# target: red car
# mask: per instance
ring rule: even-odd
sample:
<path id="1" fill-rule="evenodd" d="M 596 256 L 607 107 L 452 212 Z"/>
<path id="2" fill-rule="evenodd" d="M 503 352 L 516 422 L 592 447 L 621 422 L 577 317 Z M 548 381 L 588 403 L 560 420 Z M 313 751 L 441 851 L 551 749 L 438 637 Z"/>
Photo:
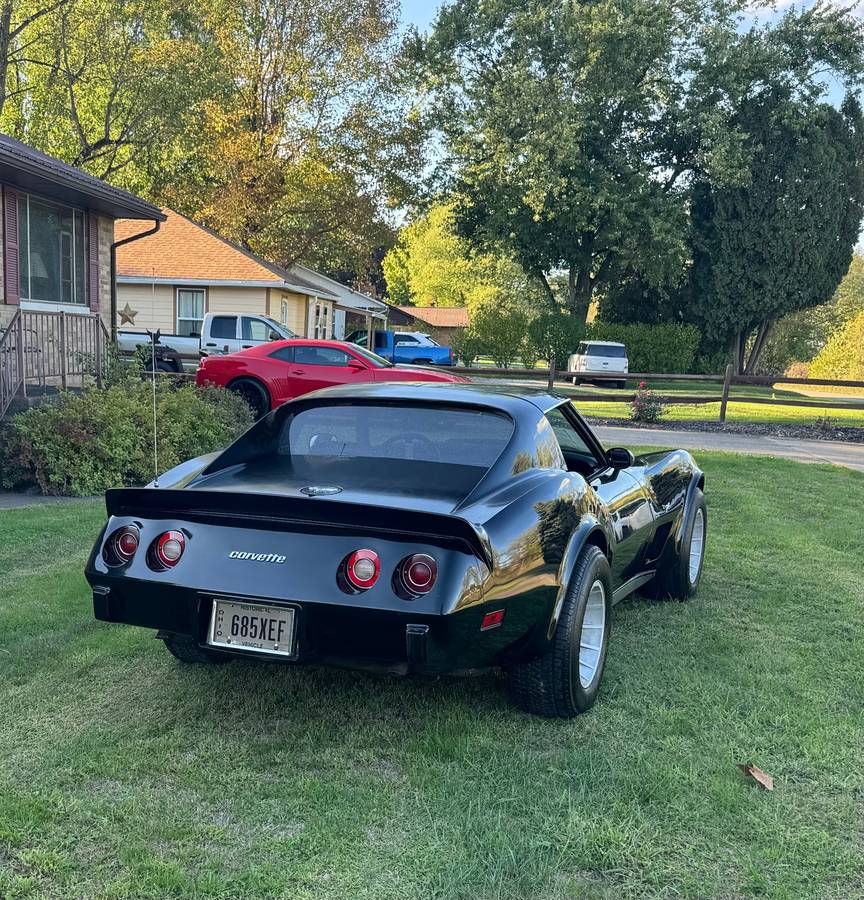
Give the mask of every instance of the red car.
<path id="1" fill-rule="evenodd" d="M 294 339 L 269 342 L 238 353 L 205 357 L 198 368 L 196 379 L 198 385 L 214 384 L 238 391 L 247 401 L 259 417 L 287 401 L 320 388 L 351 383 L 384 381 L 465 382 L 466 378 L 438 370 L 412 366 L 395 366 L 381 357 L 354 344 L 325 340 Z"/>

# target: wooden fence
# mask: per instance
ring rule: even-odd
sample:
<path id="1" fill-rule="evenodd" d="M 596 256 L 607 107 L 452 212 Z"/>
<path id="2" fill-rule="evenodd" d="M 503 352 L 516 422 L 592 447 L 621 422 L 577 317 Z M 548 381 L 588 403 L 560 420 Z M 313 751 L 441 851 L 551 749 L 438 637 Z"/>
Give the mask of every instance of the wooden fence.
<path id="1" fill-rule="evenodd" d="M 724 375 L 699 375 L 656 373 L 638 373 L 614 374 L 614 378 L 604 375 L 607 380 L 648 383 L 681 381 L 721 385 L 719 393 L 694 395 L 657 394 L 664 404 L 671 405 L 698 405 L 708 403 L 720 403 L 719 422 L 726 422 L 728 402 L 839 410 L 864 410 L 864 396 L 860 401 L 811 398 L 793 399 L 731 395 L 731 389 L 736 386 L 769 386 L 783 384 L 818 387 L 822 386 L 864 389 L 864 381 L 825 379 L 808 379 L 779 376 L 746 376 L 733 374 L 733 367 L 729 364 Z M 517 379 L 530 378 L 544 380 L 551 389 L 556 379 L 586 378 L 587 373 L 549 369 L 466 367 L 453 367 L 452 372 L 468 375 L 483 375 L 498 378 Z M 636 394 L 625 390 L 602 392 L 579 391 L 578 387 L 567 395 L 581 401 L 630 403 Z M 602 380 L 598 373 L 597 380 Z"/>

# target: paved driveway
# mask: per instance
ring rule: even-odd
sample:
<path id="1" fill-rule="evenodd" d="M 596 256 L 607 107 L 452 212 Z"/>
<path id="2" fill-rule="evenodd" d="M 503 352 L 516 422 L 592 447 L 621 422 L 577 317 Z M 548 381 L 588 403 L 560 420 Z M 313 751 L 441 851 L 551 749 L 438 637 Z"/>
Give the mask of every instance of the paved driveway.
<path id="1" fill-rule="evenodd" d="M 749 435 L 605 426 L 597 426 L 595 430 L 604 446 L 648 446 L 673 447 L 691 450 L 715 450 L 739 453 L 780 457 L 807 463 L 827 463 L 864 471 L 864 444 L 809 440 Z"/>

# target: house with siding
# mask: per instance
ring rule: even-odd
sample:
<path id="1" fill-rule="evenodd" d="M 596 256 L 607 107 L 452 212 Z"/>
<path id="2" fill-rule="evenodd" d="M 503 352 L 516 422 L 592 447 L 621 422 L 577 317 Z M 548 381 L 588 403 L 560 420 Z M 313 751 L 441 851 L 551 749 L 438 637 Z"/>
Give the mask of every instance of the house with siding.
<path id="1" fill-rule="evenodd" d="M 18 396 L 26 398 L 54 387 L 73 387 L 86 377 L 83 360 L 94 358 L 106 344 L 115 318 L 113 264 L 117 246 L 115 224 L 118 219 L 135 220 L 139 229 L 155 228 L 165 217 L 159 208 L 5 135 L 0 135 L 0 187 L 2 191 L 0 292 L 0 418 Z"/>
<path id="2" fill-rule="evenodd" d="M 303 266 L 285 268 L 269 262 L 177 212 L 163 208 L 164 221 L 157 233 L 118 248 L 117 259 L 118 327 L 136 331 L 159 329 L 167 334 L 198 335 L 205 313 L 268 315 L 299 336 L 329 339 L 339 335 L 336 322 L 348 314 L 384 321 L 386 306 Z M 118 222 L 117 234 L 130 238 L 141 231 L 140 222 Z"/>

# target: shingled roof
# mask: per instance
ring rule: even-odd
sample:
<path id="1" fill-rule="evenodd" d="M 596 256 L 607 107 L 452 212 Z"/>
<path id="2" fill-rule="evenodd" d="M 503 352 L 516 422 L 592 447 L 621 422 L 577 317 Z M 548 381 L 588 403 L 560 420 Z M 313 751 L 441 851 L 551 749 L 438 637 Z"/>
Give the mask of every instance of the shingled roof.
<path id="1" fill-rule="evenodd" d="M 23 191 L 38 194 L 96 211 L 115 218 L 162 220 L 165 216 L 158 207 L 126 191 L 111 185 L 77 168 L 39 151 L 6 135 L 0 135 L 0 180 Z"/>
<path id="2" fill-rule="evenodd" d="M 398 306 L 397 309 L 404 314 L 433 327 L 440 328 L 467 327 L 469 323 L 469 313 L 467 307 L 432 307 Z"/>
<path id="3" fill-rule="evenodd" d="M 117 274 L 120 281 L 144 279 L 158 281 L 245 284 L 282 287 L 310 295 L 333 299 L 335 294 L 288 270 L 270 262 L 219 235 L 210 229 L 166 207 L 162 212 L 166 218 L 158 232 L 141 240 L 117 247 Z M 115 226 L 115 239 L 122 240 L 144 230 L 137 221 L 118 221 Z"/>

